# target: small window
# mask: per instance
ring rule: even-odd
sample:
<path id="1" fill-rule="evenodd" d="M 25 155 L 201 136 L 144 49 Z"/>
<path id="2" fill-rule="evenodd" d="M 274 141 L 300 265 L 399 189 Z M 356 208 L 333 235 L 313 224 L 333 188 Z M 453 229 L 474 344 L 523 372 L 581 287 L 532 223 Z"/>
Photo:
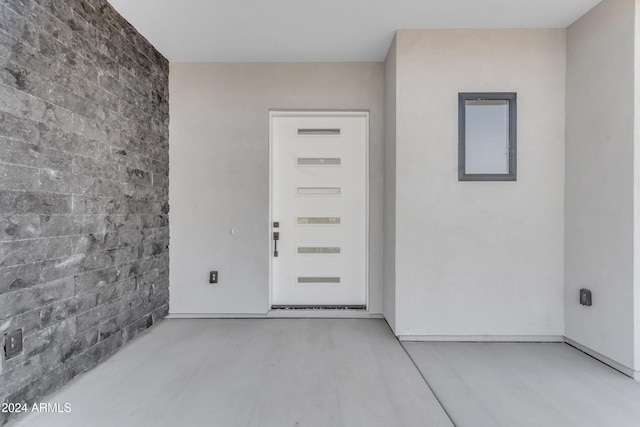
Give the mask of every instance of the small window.
<path id="1" fill-rule="evenodd" d="M 516 181 L 516 138 L 517 132 L 516 93 L 459 93 L 459 181 Z"/>
<path id="2" fill-rule="evenodd" d="M 341 224 L 341 217 L 297 217 L 297 225 L 337 225 Z"/>
<path id="3" fill-rule="evenodd" d="M 326 135 L 339 136 L 341 133 L 341 129 L 337 128 L 333 128 L 335 129 L 298 129 L 298 134 L 299 136 L 308 135 Z"/>
<path id="4" fill-rule="evenodd" d="M 341 196 L 341 188 L 337 187 L 297 187 L 297 195 L 300 196 Z"/>
<path id="5" fill-rule="evenodd" d="M 341 166 L 341 158 L 297 158 L 297 165 L 300 166 Z"/>

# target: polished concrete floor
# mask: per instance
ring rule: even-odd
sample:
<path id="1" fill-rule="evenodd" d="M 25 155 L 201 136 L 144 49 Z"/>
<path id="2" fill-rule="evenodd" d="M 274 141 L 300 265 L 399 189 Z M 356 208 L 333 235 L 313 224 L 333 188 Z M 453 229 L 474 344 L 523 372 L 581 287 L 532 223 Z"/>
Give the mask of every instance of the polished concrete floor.
<path id="1" fill-rule="evenodd" d="M 126 346 L 105 362 L 50 396 L 46 402 L 71 404 L 71 413 L 49 414 L 30 414 L 16 421 L 13 427 L 136 426 L 224 427 L 243 426 L 277 427 L 296 426 L 449 426 L 468 427 L 499 426 L 640 426 L 640 384 L 565 344 L 443 343 L 405 343 L 403 348 L 383 320 L 357 319 L 299 319 L 225 320 L 166 320 Z"/>

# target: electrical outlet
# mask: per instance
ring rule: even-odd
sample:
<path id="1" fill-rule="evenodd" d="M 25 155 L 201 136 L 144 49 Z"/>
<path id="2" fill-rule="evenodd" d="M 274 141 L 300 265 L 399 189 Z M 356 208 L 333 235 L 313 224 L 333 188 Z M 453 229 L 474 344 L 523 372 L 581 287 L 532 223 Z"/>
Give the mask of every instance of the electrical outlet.
<path id="1" fill-rule="evenodd" d="M 5 351 L 6 359 L 12 358 L 19 354 L 22 350 L 23 346 L 22 337 L 22 331 L 23 330 L 19 329 L 4 335 L 5 343 Z"/>
<path id="2" fill-rule="evenodd" d="M 210 271 L 209 279 L 209 283 L 213 284 L 217 284 L 218 282 L 218 271 Z"/>
<path id="3" fill-rule="evenodd" d="M 592 305 L 592 294 L 590 290 L 586 289 L 582 288 L 584 289 L 580 289 L 580 295 L 579 300 L 581 305 L 590 306 Z"/>

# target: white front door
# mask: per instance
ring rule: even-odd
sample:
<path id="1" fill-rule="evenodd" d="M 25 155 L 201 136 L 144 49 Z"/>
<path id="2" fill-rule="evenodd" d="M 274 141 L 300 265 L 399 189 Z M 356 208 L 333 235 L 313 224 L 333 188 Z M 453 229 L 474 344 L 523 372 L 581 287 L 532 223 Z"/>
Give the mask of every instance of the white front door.
<path id="1" fill-rule="evenodd" d="M 354 112 L 298 112 L 272 112 L 270 116 L 271 138 L 271 151 L 272 239 L 277 232 L 277 240 L 271 241 L 272 277 L 272 306 L 346 306 L 365 307 L 367 295 L 367 181 L 368 113 Z"/>

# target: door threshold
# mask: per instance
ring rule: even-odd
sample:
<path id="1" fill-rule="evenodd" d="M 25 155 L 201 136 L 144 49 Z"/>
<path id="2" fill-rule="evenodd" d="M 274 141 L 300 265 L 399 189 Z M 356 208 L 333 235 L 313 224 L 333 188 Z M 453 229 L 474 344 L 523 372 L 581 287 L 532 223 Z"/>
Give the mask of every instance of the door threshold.
<path id="1" fill-rule="evenodd" d="M 366 310 L 366 305 L 274 305 L 270 308 L 273 310 Z"/>
<path id="2" fill-rule="evenodd" d="M 319 306 L 313 306 L 314 308 L 293 309 L 289 308 L 285 309 L 277 308 L 272 308 L 267 314 L 266 318 L 342 318 L 346 319 L 351 318 L 364 319 L 362 318 L 379 319 L 383 318 L 382 313 L 370 313 L 366 308 L 360 308 L 361 306 L 355 309 L 341 307 L 341 308 L 326 309 L 316 308 Z"/>

